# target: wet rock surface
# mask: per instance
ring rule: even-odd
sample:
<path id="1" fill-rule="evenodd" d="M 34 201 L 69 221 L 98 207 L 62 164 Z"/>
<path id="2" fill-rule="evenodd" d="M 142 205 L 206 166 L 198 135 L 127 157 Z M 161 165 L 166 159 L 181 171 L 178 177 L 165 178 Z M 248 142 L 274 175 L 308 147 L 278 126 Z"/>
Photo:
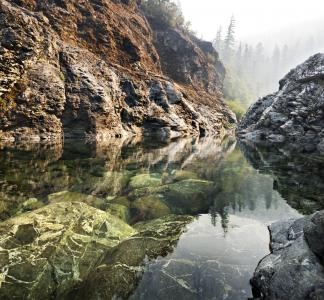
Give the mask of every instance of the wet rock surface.
<path id="1" fill-rule="evenodd" d="M 305 62 L 289 72 L 280 82 L 280 87 L 278 92 L 260 99 L 251 106 L 238 127 L 238 134 L 240 138 L 260 144 L 271 145 L 279 145 L 289 151 L 293 151 L 296 153 L 317 153 L 324 154 L 323 148 L 324 110 L 323 112 L 324 94 L 324 54 L 316 54 L 310 58 Z"/>
<path id="2" fill-rule="evenodd" d="M 190 50 L 186 57 L 187 65 L 199 58 L 197 69 L 184 76 L 193 77 L 194 87 L 181 80 L 172 80 L 178 76 L 161 71 L 161 64 L 167 64 L 167 57 L 157 50 L 160 43 L 142 12 L 135 6 L 124 1 L 100 1 L 88 0 L 84 2 L 74 1 L 11 1 L 3 0 L 0 7 L 0 117 L 0 136 L 2 140 L 25 140 L 38 142 L 42 140 L 58 140 L 62 138 L 93 138 L 102 139 L 108 137 L 136 135 L 153 135 L 160 139 L 165 140 L 184 135 L 199 135 L 211 133 L 221 136 L 235 123 L 235 118 L 223 102 L 220 92 L 224 70 L 215 51 L 205 51 L 201 45 L 202 41 L 195 40 L 170 28 L 164 29 L 164 36 L 182 35 L 182 45 L 187 45 Z M 207 86 L 204 78 L 213 78 L 212 85 L 218 87 L 213 89 Z M 181 57 L 182 49 L 173 49 L 177 57 Z M 213 62 L 208 61 L 208 55 L 214 58 Z M 167 50 L 172 45 L 168 44 L 163 47 Z"/>
<path id="3" fill-rule="evenodd" d="M 272 224 L 269 228 L 271 239 L 271 254 L 265 257 L 259 264 L 251 281 L 254 289 L 255 298 L 260 299 L 324 299 L 324 278 L 323 255 L 323 219 L 324 211 L 320 211 L 311 216 L 300 219 L 281 222 Z"/>

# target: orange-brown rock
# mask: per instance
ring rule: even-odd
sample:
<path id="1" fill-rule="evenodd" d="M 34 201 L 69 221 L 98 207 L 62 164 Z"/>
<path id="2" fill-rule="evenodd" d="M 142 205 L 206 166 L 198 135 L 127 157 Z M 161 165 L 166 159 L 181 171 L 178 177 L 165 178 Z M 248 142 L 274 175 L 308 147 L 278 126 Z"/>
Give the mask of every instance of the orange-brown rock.
<path id="1" fill-rule="evenodd" d="M 187 135 L 223 134 L 235 121 L 233 114 L 222 101 L 221 88 L 224 75 L 224 69 L 211 45 L 179 30 L 161 26 L 147 19 L 135 4 L 127 4 L 128 1 L 96 0 L 1 0 L 0 8 L 0 138 L 12 140 L 54 140 L 64 138 L 103 138 L 112 136 L 141 135 L 152 135 L 164 139 Z"/>

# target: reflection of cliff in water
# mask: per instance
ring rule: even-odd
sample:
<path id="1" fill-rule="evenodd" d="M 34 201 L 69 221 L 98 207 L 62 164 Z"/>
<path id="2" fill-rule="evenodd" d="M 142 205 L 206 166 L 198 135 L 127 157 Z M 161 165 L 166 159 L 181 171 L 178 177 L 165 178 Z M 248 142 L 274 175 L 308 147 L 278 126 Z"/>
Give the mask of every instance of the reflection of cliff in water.
<path id="1" fill-rule="evenodd" d="M 246 158 L 254 168 L 265 174 L 270 174 L 274 180 L 273 188 L 279 192 L 284 199 L 294 208 L 305 214 L 309 214 L 324 208 L 324 157 L 306 154 L 296 155 L 282 151 L 274 147 L 268 148 L 262 147 L 249 143 L 240 143 L 240 147 Z"/>
<path id="2" fill-rule="evenodd" d="M 163 144 L 146 144 L 136 140 L 126 141 L 118 139 L 103 143 L 87 143 L 75 141 L 61 145 L 35 145 L 3 146 L 0 155 L 0 192 L 1 218 L 5 219 L 22 211 L 33 209 L 48 203 L 50 194 L 64 191 L 75 192 L 100 198 L 105 202 L 108 197 L 122 196 L 130 194 L 129 182 L 132 177 L 143 174 L 149 174 L 158 175 L 162 185 L 186 180 L 205 179 L 218 162 L 233 146 L 233 142 L 222 143 L 218 140 L 210 139 L 201 140 L 191 139 L 180 140 L 167 145 Z M 197 161 L 197 174 L 186 172 L 176 172 L 187 169 L 189 165 Z M 27 203 L 33 203 L 37 199 L 39 203 L 32 205 Z"/>

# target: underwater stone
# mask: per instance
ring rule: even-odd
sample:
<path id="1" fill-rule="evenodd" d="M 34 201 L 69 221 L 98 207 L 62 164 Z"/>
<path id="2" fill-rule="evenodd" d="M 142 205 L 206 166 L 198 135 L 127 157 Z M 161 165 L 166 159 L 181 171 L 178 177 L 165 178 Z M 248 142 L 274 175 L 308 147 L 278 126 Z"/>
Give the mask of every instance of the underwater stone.
<path id="1" fill-rule="evenodd" d="M 89 273 L 96 265 L 98 261 L 108 250 L 113 248 L 123 240 L 135 234 L 135 230 L 121 220 L 107 213 L 80 202 L 62 202 L 51 204 L 32 212 L 26 213 L 6 221 L 0 224 L 0 234 L 2 238 L 0 242 L 1 256 L 0 263 L 4 265 L 0 272 L 0 277 L 5 279 L 1 282 L 0 299 L 48 299 L 55 295 L 59 299 L 70 299 L 69 294 L 77 284 L 86 278 Z M 5 254 L 10 251 L 9 259 Z"/>
<path id="2" fill-rule="evenodd" d="M 105 199 L 100 198 L 90 195 L 80 193 L 76 192 L 64 191 L 60 191 L 62 192 L 59 192 L 48 195 L 48 200 L 50 203 L 65 202 L 82 202 L 99 209 L 105 210 L 107 204 Z"/>
<path id="3" fill-rule="evenodd" d="M 168 206 L 163 202 L 159 196 L 155 195 L 152 195 L 147 197 L 141 198 L 137 200 L 132 203 L 132 209 L 135 209 L 134 217 L 136 221 L 141 220 L 147 220 L 154 219 L 170 214 L 171 212 Z"/>
<path id="4" fill-rule="evenodd" d="M 155 187 L 161 185 L 161 176 L 158 174 L 141 174 L 131 178 L 130 184 L 129 184 L 131 188 L 135 189 L 147 187 Z"/>

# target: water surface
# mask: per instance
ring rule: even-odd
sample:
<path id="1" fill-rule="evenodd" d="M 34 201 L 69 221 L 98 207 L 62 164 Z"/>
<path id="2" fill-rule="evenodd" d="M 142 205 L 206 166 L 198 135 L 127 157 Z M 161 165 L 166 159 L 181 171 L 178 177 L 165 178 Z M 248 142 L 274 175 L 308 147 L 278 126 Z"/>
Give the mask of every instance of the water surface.
<path id="1" fill-rule="evenodd" d="M 309 172 L 321 182 L 321 176 L 314 173 L 314 166 L 320 171 L 318 160 L 312 158 L 306 168 L 304 159 L 292 162 L 280 160 L 281 156 L 276 151 L 266 152 L 247 147 L 240 149 L 234 140 L 223 141 L 207 138 L 202 140 L 190 139 L 178 140 L 169 144 L 160 144 L 137 141 L 125 142 L 118 140 L 98 144 L 75 141 L 61 145 L 32 146 L 28 145 L 4 146 L 0 153 L 0 216 L 3 228 L 12 222 L 19 224 L 27 217 L 33 218 L 33 212 L 41 212 L 48 215 L 46 208 L 56 203 L 82 203 L 115 216 L 131 230 L 154 224 L 155 232 L 159 233 L 159 221 L 166 217 L 190 215 L 195 218 L 176 229 L 170 227 L 167 239 L 161 233 L 159 243 L 130 244 L 127 248 L 128 254 L 124 255 L 122 243 L 108 250 L 101 249 L 95 262 L 86 261 L 87 273 L 74 285 L 73 277 L 83 272 L 73 270 L 80 267 L 79 261 L 64 274 L 72 283 L 61 288 L 60 279 L 56 279 L 54 298 L 60 296 L 72 299 L 71 291 L 76 295 L 84 289 L 95 291 L 84 298 L 96 298 L 98 294 L 134 299 L 246 299 L 252 296 L 249 281 L 258 262 L 269 253 L 269 237 L 267 226 L 274 221 L 297 217 L 304 213 L 311 213 L 321 202 L 317 200 L 323 194 L 321 189 L 310 194 L 308 185 L 303 176 L 297 176 L 302 172 Z M 125 255 L 123 262 L 135 275 L 128 278 L 127 287 L 123 286 L 119 279 L 123 277 L 113 268 L 109 268 L 109 275 L 117 288 L 108 293 L 100 282 L 100 265 L 118 264 Z M 0 295 L 7 295 L 9 285 L 5 283 L 10 279 L 10 287 L 15 286 L 15 292 L 31 290 L 27 278 L 25 282 L 10 274 L 10 270 L 22 264 L 8 260 L 3 263 L 2 268 Z M 35 238 L 16 246 L 14 252 L 21 253 L 29 243 L 39 247 L 39 237 L 36 229 Z M 23 272 L 31 272 L 28 268 L 20 267 L 18 276 L 23 276 Z M 97 281 L 92 280 L 92 272 L 96 272 Z M 297 202 L 295 194 L 300 194 Z M 54 272 L 58 269 L 54 264 Z"/>

